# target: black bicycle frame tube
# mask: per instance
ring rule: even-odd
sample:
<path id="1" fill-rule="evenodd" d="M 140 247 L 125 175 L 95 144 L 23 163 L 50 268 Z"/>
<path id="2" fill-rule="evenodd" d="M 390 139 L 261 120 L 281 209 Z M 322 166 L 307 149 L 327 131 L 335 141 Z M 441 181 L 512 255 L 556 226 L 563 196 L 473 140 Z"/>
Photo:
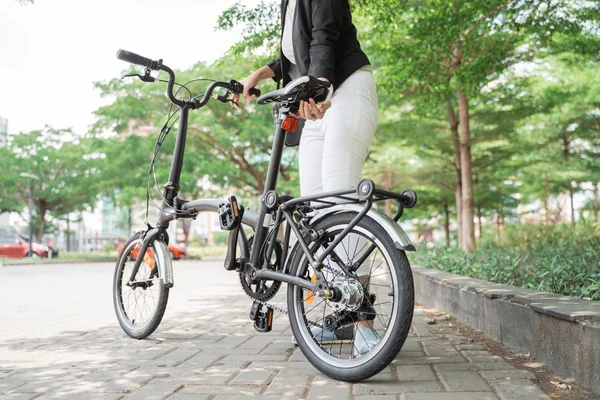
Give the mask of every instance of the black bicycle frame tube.
<path id="1" fill-rule="evenodd" d="M 164 208 L 173 206 L 173 201 L 178 194 L 180 177 L 183 166 L 183 162 L 187 133 L 187 128 L 189 109 L 185 103 L 180 110 L 179 122 L 175 146 L 170 172 L 169 180 L 164 186 L 164 193 L 165 205 L 164 202 L 159 217 L 157 226 L 163 229 L 167 229 L 169 224 L 169 220 L 166 216 Z"/>
<path id="2" fill-rule="evenodd" d="M 261 205 L 255 231 L 254 242 L 251 254 L 251 265 L 257 268 L 262 267 L 258 265 L 260 257 L 260 250 L 264 243 L 265 237 L 271 222 L 271 216 L 264 202 L 266 193 L 275 189 L 279 172 L 283 150 L 285 137 L 286 132 L 282 128 L 282 116 L 278 114 L 276 117 L 276 125 L 274 138 L 271 155 L 271 160 L 267 174 L 267 178 L 264 190 L 263 196 L 261 196 Z"/>

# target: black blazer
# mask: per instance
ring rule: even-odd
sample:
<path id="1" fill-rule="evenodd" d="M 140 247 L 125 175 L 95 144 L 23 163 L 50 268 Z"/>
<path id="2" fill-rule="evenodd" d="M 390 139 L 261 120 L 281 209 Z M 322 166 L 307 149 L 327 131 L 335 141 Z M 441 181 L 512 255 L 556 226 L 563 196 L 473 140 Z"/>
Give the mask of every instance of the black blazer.
<path id="1" fill-rule="evenodd" d="M 328 79 L 336 88 L 340 85 L 354 72 L 364 66 L 370 64 L 368 58 L 361 49 L 357 36 L 357 32 L 352 20 L 348 0 L 297 0 L 294 18 L 293 34 L 294 54 L 298 69 L 301 75 L 307 75 L 319 78 L 323 77 Z M 280 56 L 268 64 L 275 74 L 273 79 L 278 83 L 283 79 L 284 86 L 290 81 L 289 73 L 290 61 L 282 54 L 280 45 Z M 282 0 L 281 7 L 281 18 L 282 36 L 284 27 L 288 0 Z"/>

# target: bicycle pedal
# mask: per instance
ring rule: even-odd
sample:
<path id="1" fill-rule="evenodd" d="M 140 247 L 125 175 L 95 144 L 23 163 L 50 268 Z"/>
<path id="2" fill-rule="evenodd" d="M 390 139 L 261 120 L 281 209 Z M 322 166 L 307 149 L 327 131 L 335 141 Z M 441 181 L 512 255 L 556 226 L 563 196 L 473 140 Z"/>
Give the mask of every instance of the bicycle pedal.
<path id="1" fill-rule="evenodd" d="M 250 317 L 254 320 L 254 328 L 259 332 L 265 333 L 272 331 L 273 313 L 273 309 L 269 306 L 264 313 L 262 310 L 262 303 L 254 302 L 250 313 Z"/>
<path id="2" fill-rule="evenodd" d="M 238 204 L 235 196 L 231 196 L 228 200 L 228 202 L 220 204 L 217 212 L 219 220 L 221 230 L 231 230 L 237 227 L 241 219 L 242 214 L 242 210 Z"/>

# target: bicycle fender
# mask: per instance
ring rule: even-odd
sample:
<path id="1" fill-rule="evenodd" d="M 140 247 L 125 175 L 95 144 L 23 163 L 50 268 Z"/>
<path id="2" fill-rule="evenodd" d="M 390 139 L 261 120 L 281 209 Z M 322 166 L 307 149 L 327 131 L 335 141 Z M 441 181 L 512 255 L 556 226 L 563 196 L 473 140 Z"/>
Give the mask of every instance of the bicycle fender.
<path id="1" fill-rule="evenodd" d="M 158 265 L 160 269 L 160 276 L 162 277 L 164 285 L 170 288 L 172 288 L 174 284 L 174 280 L 172 264 L 168 251 L 167 244 L 160 240 L 156 240 L 151 244 L 153 244 L 156 254 L 158 261 Z"/>
<path id="2" fill-rule="evenodd" d="M 377 223 L 390 235 L 396 246 L 399 250 L 408 251 L 416 251 L 416 250 L 409 237 L 399 224 L 391 218 L 376 210 L 372 209 L 368 211 L 367 215 Z M 330 215 L 343 212 L 359 212 L 365 209 L 364 207 L 356 204 L 344 204 L 330 207 L 318 211 L 311 221 L 311 225 Z"/>

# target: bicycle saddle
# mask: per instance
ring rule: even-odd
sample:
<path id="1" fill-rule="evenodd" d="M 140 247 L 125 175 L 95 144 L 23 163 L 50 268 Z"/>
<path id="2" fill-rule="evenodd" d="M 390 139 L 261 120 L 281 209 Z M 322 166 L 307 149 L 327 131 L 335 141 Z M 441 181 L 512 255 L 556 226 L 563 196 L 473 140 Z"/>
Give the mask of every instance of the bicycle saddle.
<path id="1" fill-rule="evenodd" d="M 321 103 L 330 99 L 333 93 L 333 86 L 330 82 L 323 81 L 313 77 L 304 76 L 294 80 L 283 88 L 275 91 L 270 92 L 262 96 L 258 100 L 258 104 L 262 105 L 272 103 L 288 103 L 288 105 L 299 105 L 300 100 L 314 99 L 316 103 Z"/>

